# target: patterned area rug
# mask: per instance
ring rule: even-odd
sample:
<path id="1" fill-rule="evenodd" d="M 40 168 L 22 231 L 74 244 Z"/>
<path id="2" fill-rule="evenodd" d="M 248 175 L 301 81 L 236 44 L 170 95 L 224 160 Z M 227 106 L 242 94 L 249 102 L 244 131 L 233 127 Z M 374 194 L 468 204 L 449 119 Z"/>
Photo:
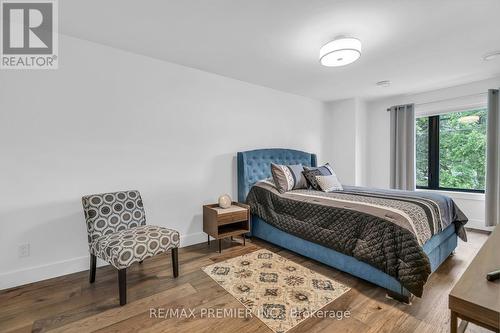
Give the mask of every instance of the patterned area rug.
<path id="1" fill-rule="evenodd" d="M 349 290 L 347 286 L 326 277 L 267 250 L 263 249 L 218 263 L 203 267 L 203 271 L 213 279 L 240 302 L 272 330 L 277 333 L 286 332 Z"/>

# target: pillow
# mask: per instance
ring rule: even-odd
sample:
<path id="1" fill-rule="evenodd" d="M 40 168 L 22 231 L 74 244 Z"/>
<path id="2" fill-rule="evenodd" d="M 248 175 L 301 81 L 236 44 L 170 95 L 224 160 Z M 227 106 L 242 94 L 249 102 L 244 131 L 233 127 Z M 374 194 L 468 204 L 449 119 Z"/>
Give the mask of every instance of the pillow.
<path id="1" fill-rule="evenodd" d="M 335 174 L 334 170 L 333 169 L 328 162 L 322 166 L 316 167 L 309 167 L 305 166 L 304 169 L 307 170 L 312 170 L 316 169 L 320 170 L 322 175 L 328 175 Z"/>
<path id="2" fill-rule="evenodd" d="M 312 189 L 316 190 L 320 190 L 319 186 L 317 183 L 316 176 L 320 176 L 322 175 L 321 170 L 320 170 L 316 168 L 316 169 L 307 170 L 303 171 L 303 174 L 307 181 L 307 182 Z"/>
<path id="3" fill-rule="evenodd" d="M 279 192 L 282 193 L 295 189 L 307 188 L 307 181 L 302 173 L 304 169 L 301 164 L 293 165 L 278 165 L 271 162 L 271 171 L 275 185 Z"/>
<path id="4" fill-rule="evenodd" d="M 317 182 L 315 177 L 321 175 L 325 176 L 328 175 L 333 175 L 335 174 L 331 166 L 327 163 L 325 165 L 318 167 L 304 167 L 305 171 L 303 171 L 303 174 L 306 179 L 309 186 L 316 190 L 321 190 Z"/>
<path id="5" fill-rule="evenodd" d="M 341 191 L 344 189 L 343 188 L 336 175 L 332 174 L 333 175 L 319 175 L 315 176 L 316 181 L 319 187 L 323 192 Z"/>

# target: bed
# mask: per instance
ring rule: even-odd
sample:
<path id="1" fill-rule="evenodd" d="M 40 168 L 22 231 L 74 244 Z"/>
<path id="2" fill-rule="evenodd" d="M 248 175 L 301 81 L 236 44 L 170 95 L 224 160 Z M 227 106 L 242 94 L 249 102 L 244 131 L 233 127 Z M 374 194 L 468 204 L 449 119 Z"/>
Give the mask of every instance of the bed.
<path id="1" fill-rule="evenodd" d="M 375 284 L 387 290 L 388 295 L 400 301 L 408 303 L 413 294 L 402 285 L 408 285 L 396 278 L 366 262 L 336 250 L 317 241 L 312 241 L 298 233 L 288 232 L 283 228 L 265 220 L 261 213 L 257 214 L 252 213 L 252 219 L 251 236 L 259 238 L 320 262 Z M 261 149 L 237 153 L 238 201 L 245 202 L 253 187 L 262 186 L 261 181 L 271 177 L 270 163 L 283 164 L 301 164 L 305 166 L 317 166 L 317 159 L 315 154 L 289 149 Z M 423 259 L 428 260 L 429 274 L 437 269 L 454 250 L 457 245 L 457 226 L 452 223 L 421 244 L 420 248 L 425 254 Z M 466 222 L 463 216 L 462 223 Z"/>

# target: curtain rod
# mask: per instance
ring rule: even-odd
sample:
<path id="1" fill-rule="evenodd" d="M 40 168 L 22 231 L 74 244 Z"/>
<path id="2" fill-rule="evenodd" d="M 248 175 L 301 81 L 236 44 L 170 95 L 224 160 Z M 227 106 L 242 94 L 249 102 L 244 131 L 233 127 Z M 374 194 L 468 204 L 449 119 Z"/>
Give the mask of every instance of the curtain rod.
<path id="1" fill-rule="evenodd" d="M 436 103 L 445 101 L 461 99 L 462 98 L 472 97 L 477 96 L 488 95 L 487 91 L 483 93 L 479 93 L 461 96 L 457 97 L 441 99 L 439 100 L 435 100 L 427 102 L 417 103 L 413 104 L 416 106 L 419 106 Z M 389 111 L 392 109 L 388 108 L 387 107 L 387 111 Z"/>

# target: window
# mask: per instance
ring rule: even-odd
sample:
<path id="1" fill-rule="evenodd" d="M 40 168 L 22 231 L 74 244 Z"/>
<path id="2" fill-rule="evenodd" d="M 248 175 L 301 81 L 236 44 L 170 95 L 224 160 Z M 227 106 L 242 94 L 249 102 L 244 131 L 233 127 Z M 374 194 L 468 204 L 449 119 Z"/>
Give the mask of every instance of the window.
<path id="1" fill-rule="evenodd" d="M 417 188 L 477 192 L 484 192 L 485 186 L 486 140 L 486 127 L 487 109 L 481 108 L 460 112 L 456 112 L 427 117 L 416 118 L 416 180 Z"/>

